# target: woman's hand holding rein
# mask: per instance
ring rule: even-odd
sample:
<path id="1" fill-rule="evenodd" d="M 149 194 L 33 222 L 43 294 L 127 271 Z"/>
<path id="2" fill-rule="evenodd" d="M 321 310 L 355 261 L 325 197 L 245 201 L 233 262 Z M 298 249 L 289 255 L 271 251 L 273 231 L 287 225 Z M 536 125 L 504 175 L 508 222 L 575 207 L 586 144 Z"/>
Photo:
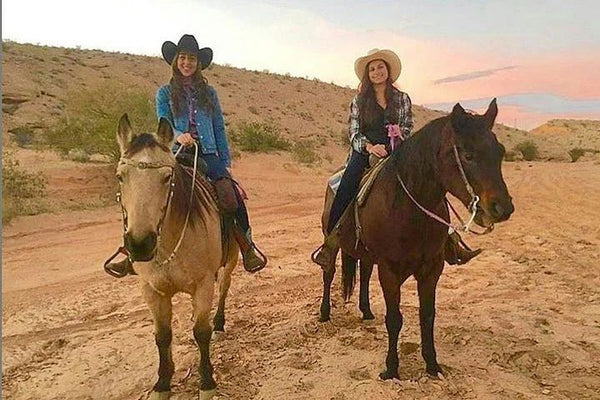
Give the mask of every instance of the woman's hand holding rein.
<path id="1" fill-rule="evenodd" d="M 388 153 L 387 152 L 384 145 L 382 144 L 372 145 L 374 144 L 367 143 L 365 147 L 365 149 L 369 154 L 373 154 L 381 158 L 382 158 L 386 157 Z"/>
<path id="2" fill-rule="evenodd" d="M 184 146 L 191 146 L 194 144 L 195 140 L 190 133 L 184 133 L 179 136 L 176 139 L 178 143 Z"/>

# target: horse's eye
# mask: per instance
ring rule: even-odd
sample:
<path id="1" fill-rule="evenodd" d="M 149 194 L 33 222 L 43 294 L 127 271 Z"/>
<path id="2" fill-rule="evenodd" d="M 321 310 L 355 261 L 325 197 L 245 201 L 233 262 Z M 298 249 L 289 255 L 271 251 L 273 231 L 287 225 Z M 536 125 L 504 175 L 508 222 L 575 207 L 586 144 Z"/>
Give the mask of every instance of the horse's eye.
<path id="1" fill-rule="evenodd" d="M 166 184 L 170 183 L 171 177 L 171 175 L 168 175 L 163 178 L 163 183 Z"/>
<path id="2" fill-rule="evenodd" d="M 465 160 L 470 162 L 474 160 L 474 156 L 473 153 L 468 152 L 464 154 L 464 156 Z"/>
<path id="3" fill-rule="evenodd" d="M 121 174 L 119 173 L 116 174 L 116 178 L 121 184 L 123 181 L 123 179 Z"/>

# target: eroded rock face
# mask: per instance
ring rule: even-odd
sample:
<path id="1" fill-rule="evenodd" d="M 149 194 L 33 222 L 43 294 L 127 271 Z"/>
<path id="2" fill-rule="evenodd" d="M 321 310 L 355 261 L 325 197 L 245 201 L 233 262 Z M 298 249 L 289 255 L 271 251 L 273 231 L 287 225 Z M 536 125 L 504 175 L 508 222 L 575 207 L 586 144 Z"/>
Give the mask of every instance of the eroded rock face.
<path id="1" fill-rule="evenodd" d="M 2 112 L 7 113 L 11 115 L 14 114 L 21 104 L 29 101 L 33 98 L 30 94 L 18 93 L 4 92 L 2 98 Z"/>

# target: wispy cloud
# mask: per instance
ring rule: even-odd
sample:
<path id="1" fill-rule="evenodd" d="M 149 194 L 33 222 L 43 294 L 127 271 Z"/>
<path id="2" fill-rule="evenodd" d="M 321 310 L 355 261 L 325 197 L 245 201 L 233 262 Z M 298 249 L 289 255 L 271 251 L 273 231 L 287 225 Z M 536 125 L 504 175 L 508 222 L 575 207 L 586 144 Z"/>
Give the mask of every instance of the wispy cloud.
<path id="1" fill-rule="evenodd" d="M 518 67 L 516 66 L 507 66 L 503 67 L 485 70 L 475 71 L 464 74 L 456 75 L 443 78 L 434 81 L 433 83 L 437 85 L 438 84 L 449 83 L 453 82 L 466 81 L 488 76 L 492 75 L 499 71 L 508 70 L 513 69 Z"/>

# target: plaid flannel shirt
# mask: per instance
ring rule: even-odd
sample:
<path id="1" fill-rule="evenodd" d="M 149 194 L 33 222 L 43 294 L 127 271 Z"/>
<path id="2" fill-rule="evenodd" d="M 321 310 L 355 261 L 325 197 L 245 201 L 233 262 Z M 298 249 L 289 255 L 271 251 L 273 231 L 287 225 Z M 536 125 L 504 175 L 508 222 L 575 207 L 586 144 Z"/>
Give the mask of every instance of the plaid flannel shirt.
<path id="1" fill-rule="evenodd" d="M 399 90 L 395 90 L 394 93 L 395 99 L 395 103 L 399 104 L 398 117 L 398 121 L 402 136 L 402 140 L 404 140 L 411 136 L 413 127 L 412 104 L 408 94 Z M 349 137 L 352 149 L 360 153 L 366 153 L 365 147 L 369 141 L 365 135 L 359 131 L 359 118 L 358 95 L 353 98 L 350 106 L 349 127 Z"/>

